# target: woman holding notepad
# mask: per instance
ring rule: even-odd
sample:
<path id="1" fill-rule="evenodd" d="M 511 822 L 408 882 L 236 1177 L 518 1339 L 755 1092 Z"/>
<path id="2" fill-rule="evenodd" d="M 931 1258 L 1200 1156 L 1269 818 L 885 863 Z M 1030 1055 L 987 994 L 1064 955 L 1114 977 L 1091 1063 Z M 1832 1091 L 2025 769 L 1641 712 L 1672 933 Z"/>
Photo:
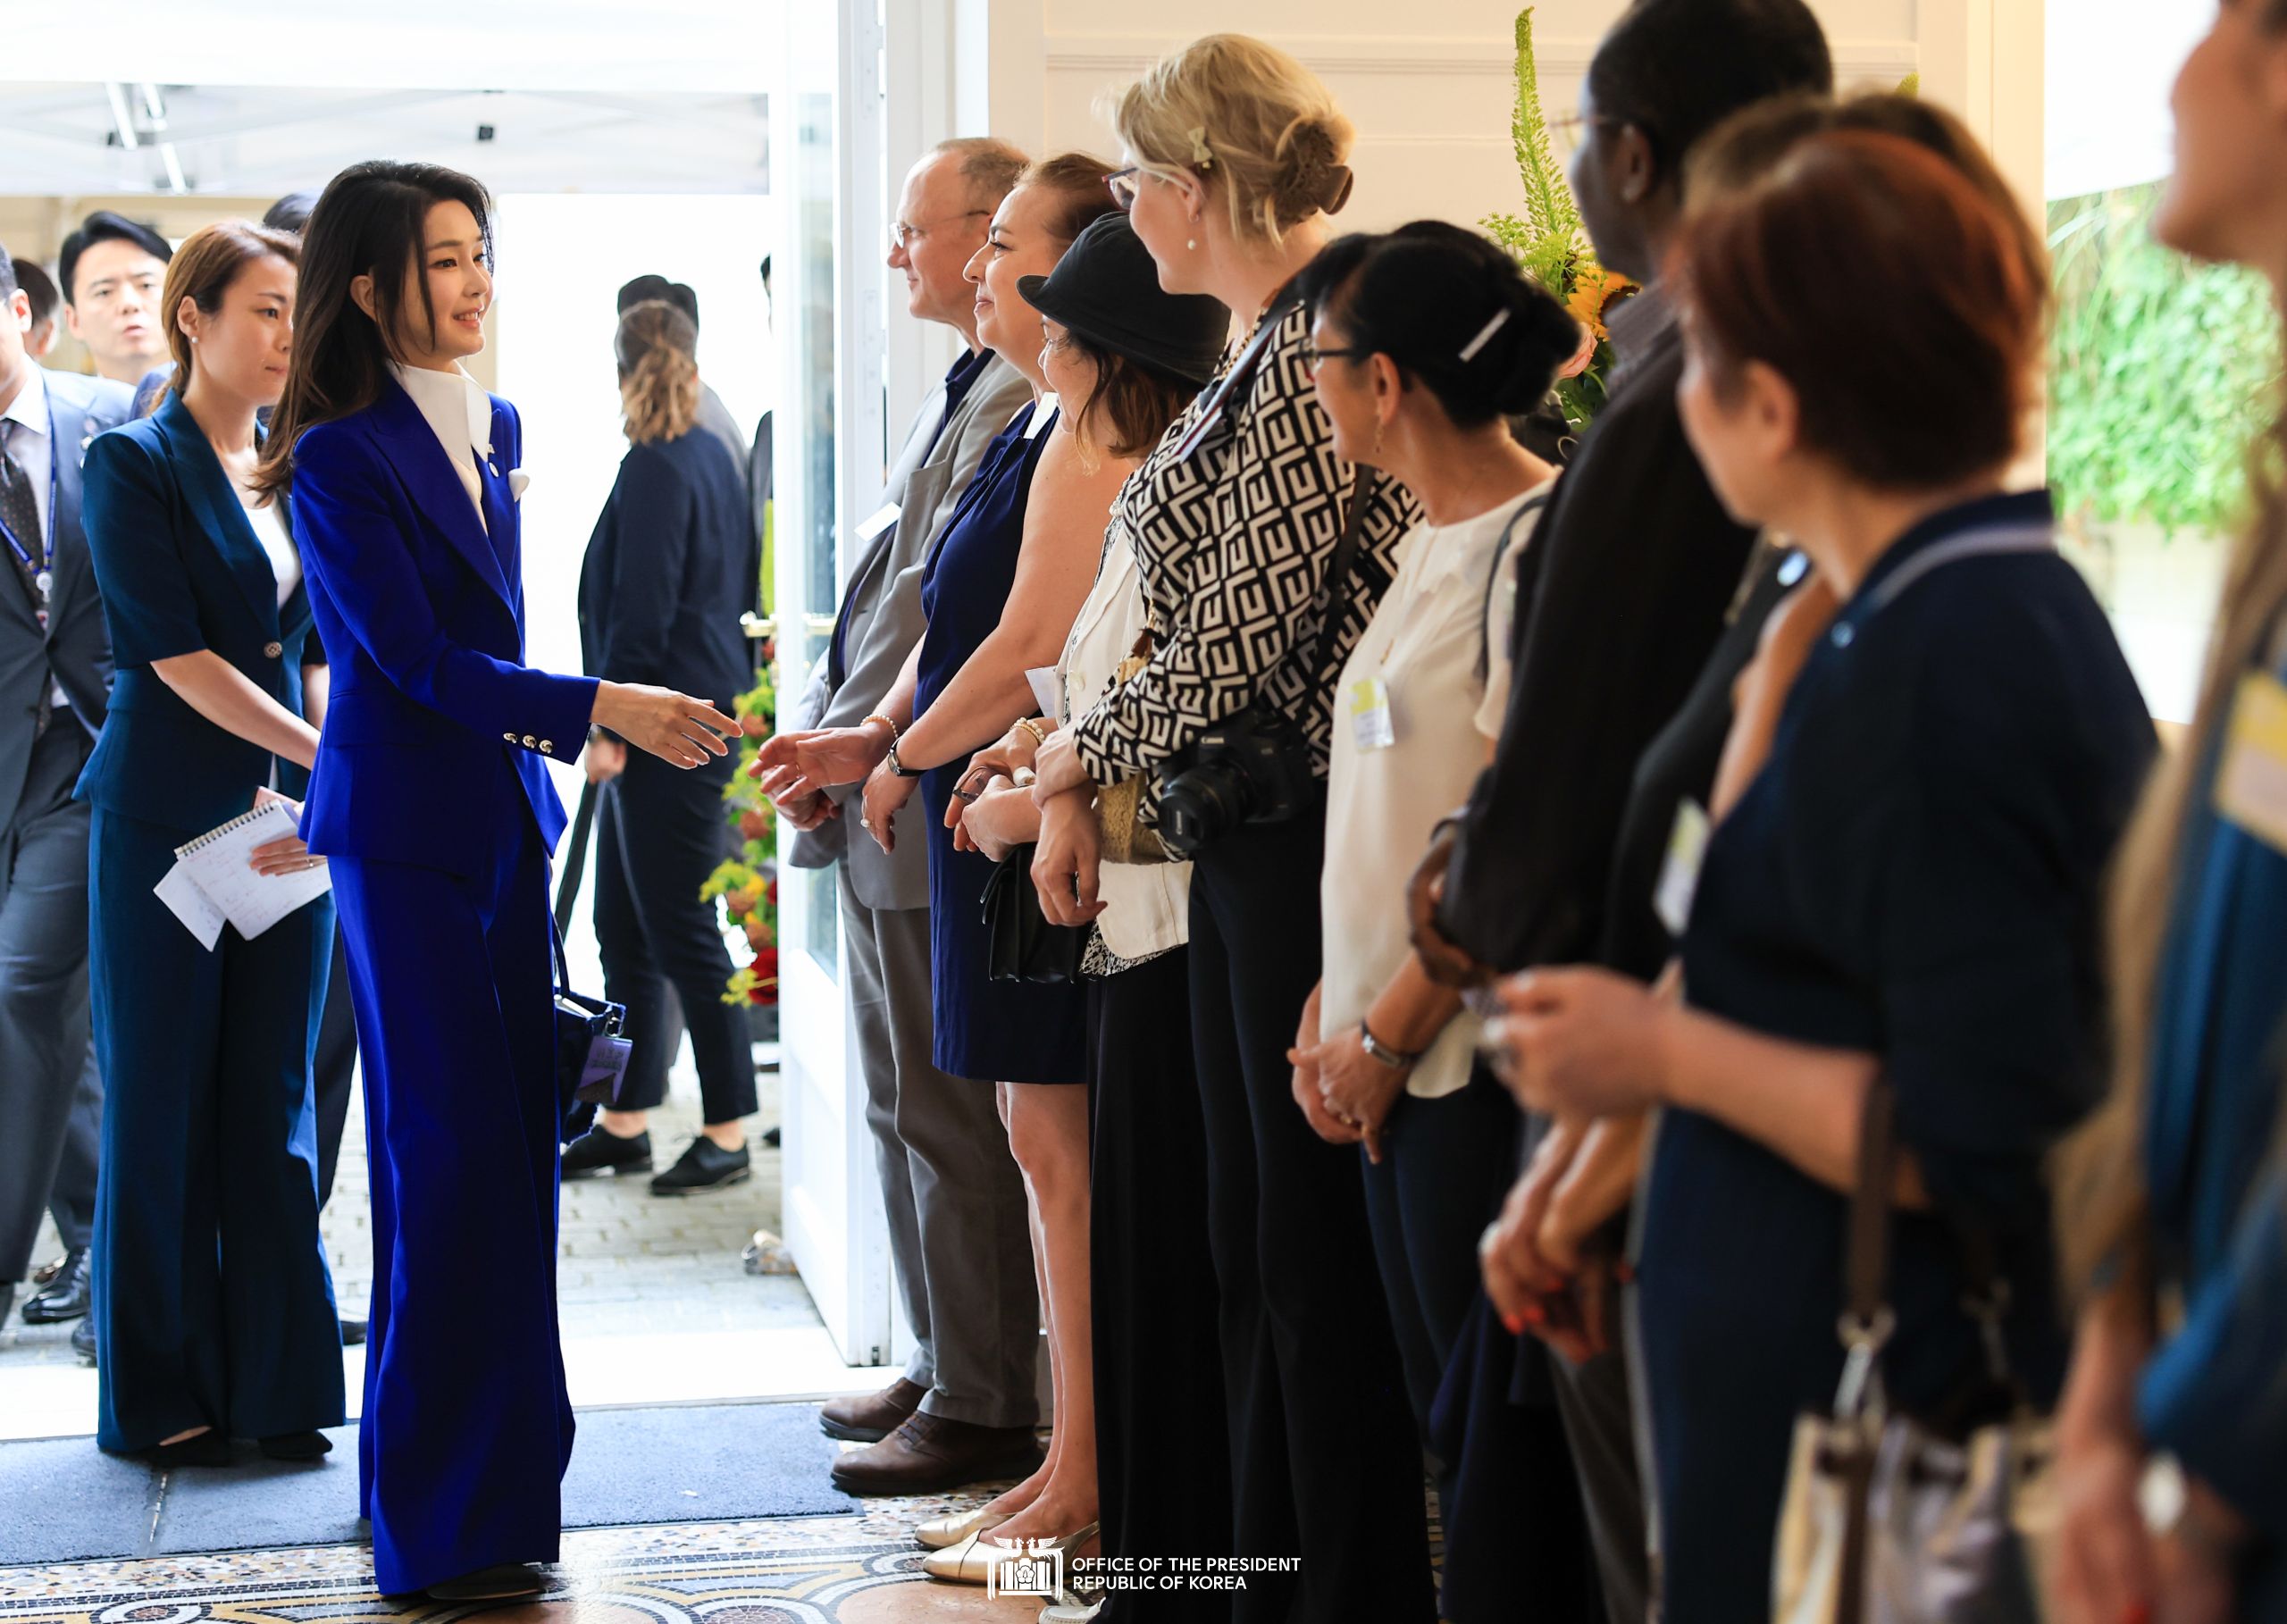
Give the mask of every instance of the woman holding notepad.
<path id="1" fill-rule="evenodd" d="M 554 674 L 524 666 L 519 417 L 461 367 L 481 350 L 492 289 L 489 196 L 470 178 L 437 166 L 376 162 L 352 165 L 326 186 L 306 232 L 299 334 L 259 479 L 267 490 L 291 489 L 316 623 L 338 672 L 301 829 L 331 866 L 353 993 L 367 1109 L 375 1279 L 360 1438 L 361 1507 L 370 1517 L 379 1588 L 457 1601 L 531 1595 L 559 1545 L 559 1483 L 574 1439 L 556 1318 L 555 1264 L 559 1136 L 547 870 L 566 820 L 546 763 L 579 755 L 591 723 L 683 768 L 724 756 L 740 724 L 705 702 L 658 687 Z"/>
<path id="2" fill-rule="evenodd" d="M 232 1436 L 255 1438 L 275 1459 L 314 1460 L 331 1448 L 321 1430 L 345 1419 L 339 1324 L 319 1223 L 309 1042 L 326 986 L 332 933 L 331 900 L 322 895 L 249 938 L 226 927 L 206 946 L 152 894 L 183 845 L 274 799 L 301 795 L 323 709 L 326 668 L 282 501 L 255 494 L 258 409 L 277 401 L 285 380 L 298 255 L 293 236 L 230 222 L 195 232 L 170 264 L 161 306 L 176 377 L 154 414 L 97 437 L 85 457 L 86 527 L 118 671 L 108 720 L 77 791 L 91 804 L 91 979 L 96 1046 L 108 1092 L 93 1273 L 100 1384 L 98 1444 L 113 1452 L 146 1452 L 164 1465 L 228 1466 Z M 256 849 L 258 873 L 304 875 L 320 861 L 290 834 Z"/>

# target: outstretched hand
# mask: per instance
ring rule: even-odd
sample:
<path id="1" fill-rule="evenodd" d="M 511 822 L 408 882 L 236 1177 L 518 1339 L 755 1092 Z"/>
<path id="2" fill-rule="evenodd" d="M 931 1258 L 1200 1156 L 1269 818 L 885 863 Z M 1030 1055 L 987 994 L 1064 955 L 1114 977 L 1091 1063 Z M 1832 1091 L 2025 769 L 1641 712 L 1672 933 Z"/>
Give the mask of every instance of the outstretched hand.
<path id="1" fill-rule="evenodd" d="M 767 795 L 781 803 L 834 786 L 863 781 L 887 755 L 892 738 L 884 725 L 868 724 L 857 727 L 795 732 L 775 735 L 763 743 L 749 770 Z"/>
<path id="2" fill-rule="evenodd" d="M 706 701 L 661 687 L 603 682 L 599 683 L 591 720 L 628 742 L 683 768 L 695 767 L 729 752 L 727 741 L 741 736 L 741 724 Z"/>

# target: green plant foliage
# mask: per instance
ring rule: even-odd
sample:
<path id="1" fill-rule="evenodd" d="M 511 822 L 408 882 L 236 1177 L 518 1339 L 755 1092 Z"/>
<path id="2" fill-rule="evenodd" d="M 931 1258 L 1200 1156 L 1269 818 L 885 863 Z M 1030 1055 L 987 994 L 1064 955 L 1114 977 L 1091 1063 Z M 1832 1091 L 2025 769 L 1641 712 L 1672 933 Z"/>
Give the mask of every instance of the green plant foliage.
<path id="1" fill-rule="evenodd" d="M 1512 143 L 1522 189 L 1522 213 L 1494 213 L 1482 218 L 1479 227 L 1515 258 L 1522 272 L 1566 305 L 1577 319 L 1596 331 L 1598 341 L 1585 372 L 1559 380 L 1555 390 L 1574 429 L 1584 428 L 1605 401 L 1604 381 L 1614 360 L 1602 319 L 1611 306 L 1632 289 L 1632 284 L 1599 266 L 1561 163 L 1555 157 L 1538 85 L 1532 31 L 1533 7 L 1527 7 L 1516 16 Z"/>
<path id="2" fill-rule="evenodd" d="M 2274 409 L 2281 373 L 2276 317 L 2263 280 L 2241 269 L 2197 266 L 2153 240 L 2149 228 L 2160 188 L 2158 183 L 2051 203 L 2048 218 L 2058 303 L 2049 353 L 2048 474 L 2065 512 L 2085 521 L 2154 523 L 2165 531 L 2218 532 L 2233 524 L 2246 498 L 2247 449 Z"/>

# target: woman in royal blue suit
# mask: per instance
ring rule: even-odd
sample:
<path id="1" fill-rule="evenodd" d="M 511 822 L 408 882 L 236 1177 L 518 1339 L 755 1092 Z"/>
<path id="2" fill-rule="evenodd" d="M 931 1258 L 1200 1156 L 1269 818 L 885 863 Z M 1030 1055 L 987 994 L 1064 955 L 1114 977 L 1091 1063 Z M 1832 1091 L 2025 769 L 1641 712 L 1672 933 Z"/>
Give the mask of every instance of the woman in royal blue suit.
<path id="1" fill-rule="evenodd" d="M 489 195 L 471 178 L 435 166 L 373 162 L 347 169 L 326 187 L 306 230 L 294 361 L 261 471 L 269 489 L 290 487 L 314 616 L 336 674 L 301 833 L 331 863 L 352 985 L 366 1096 L 375 1262 L 359 1467 L 380 1589 L 458 1601 L 533 1595 L 559 1544 L 559 1485 L 574 1437 L 554 1305 L 559 1108 L 554 1079 L 548 864 L 565 822 L 545 762 L 575 757 L 591 723 L 685 768 L 724 754 L 739 724 L 703 702 L 661 689 L 553 674 L 524 666 L 518 415 L 460 369 L 480 349 L 491 288 Z"/>
<path id="2" fill-rule="evenodd" d="M 339 1333 L 319 1219 L 309 1050 L 330 966 L 333 908 L 321 896 L 249 941 L 227 925 L 209 949 L 152 899 L 179 845 L 279 794 L 298 796 L 316 749 L 326 668 L 281 503 L 255 495 L 258 408 L 275 403 L 286 380 L 296 276 L 296 239 L 239 222 L 196 231 L 170 264 L 162 306 L 177 379 L 155 414 L 98 436 L 85 458 L 85 523 L 118 670 L 108 719 L 77 792 L 92 804 L 91 967 L 95 1039 L 108 1092 L 94 1267 L 99 1373 L 98 1443 L 108 1451 L 150 1451 L 163 1464 L 229 1465 L 232 1435 L 253 1436 L 274 1458 L 314 1460 L 331 1448 L 320 1430 L 345 1419 Z M 315 864 L 298 838 L 265 846 L 256 866 L 274 874 Z"/>

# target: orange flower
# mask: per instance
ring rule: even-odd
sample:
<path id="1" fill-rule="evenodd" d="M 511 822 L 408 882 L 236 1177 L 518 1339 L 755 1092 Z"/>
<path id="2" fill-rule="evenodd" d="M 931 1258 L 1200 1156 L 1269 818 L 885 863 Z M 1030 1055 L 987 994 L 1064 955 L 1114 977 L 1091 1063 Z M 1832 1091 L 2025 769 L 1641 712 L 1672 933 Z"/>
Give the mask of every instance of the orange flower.
<path id="1" fill-rule="evenodd" d="M 1584 261 L 1576 275 L 1573 289 L 1565 302 L 1567 310 L 1594 334 L 1599 344 L 1610 337 L 1604 314 L 1617 298 L 1635 289 L 1635 284 L 1622 274 L 1608 270 L 1592 261 Z"/>

